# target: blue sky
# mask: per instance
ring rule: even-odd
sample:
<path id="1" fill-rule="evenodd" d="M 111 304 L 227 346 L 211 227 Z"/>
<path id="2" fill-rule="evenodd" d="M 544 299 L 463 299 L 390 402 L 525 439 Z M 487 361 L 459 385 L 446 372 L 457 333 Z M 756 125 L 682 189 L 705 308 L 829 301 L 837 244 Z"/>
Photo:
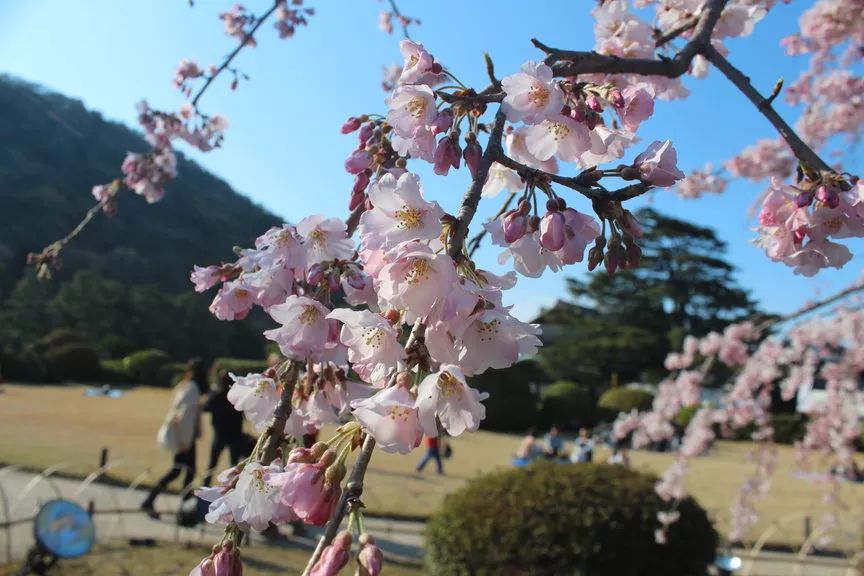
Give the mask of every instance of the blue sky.
<path id="1" fill-rule="evenodd" d="M 400 61 L 397 33 L 390 37 L 377 30 L 377 14 L 387 3 L 376 0 L 307 1 L 318 13 L 293 39 L 280 41 L 268 23 L 258 34 L 259 47 L 244 51 L 235 64 L 252 79 L 231 92 L 226 78 L 211 89 L 201 102 L 204 111 L 225 115 L 231 122 L 223 148 L 205 155 L 180 147 L 183 151 L 261 205 L 292 222 L 317 212 L 345 217 L 352 178 L 341 169 L 343 161 L 354 145 L 354 137 L 339 135 L 339 126 L 347 116 L 384 110 L 380 81 L 382 65 Z M 237 43 L 224 35 L 217 13 L 231 7 L 230 0 L 196 0 L 194 9 L 184 0 L 90 0 L 86 2 L 6 0 L 0 4 L 0 69 L 76 98 L 111 119 L 135 125 L 135 102 L 146 98 L 155 109 L 177 109 L 184 100 L 170 82 L 179 59 L 191 57 L 203 65 L 219 62 Z M 515 71 L 522 62 L 540 56 L 530 43 L 532 35 L 552 45 L 586 50 L 594 46 L 588 0 L 470 2 L 401 0 L 402 11 L 423 21 L 411 33 L 467 85 L 486 86 L 483 52 L 491 53 L 500 76 Z M 686 202 L 663 190 L 631 204 L 632 208 L 651 201 L 656 209 L 715 228 L 729 245 L 729 259 L 739 267 L 738 279 L 772 312 L 792 311 L 810 298 L 842 288 L 860 275 L 858 256 L 843 271 L 826 270 L 812 280 L 796 276 L 785 266 L 769 262 L 749 241 L 753 235 L 747 211 L 764 185 L 736 181 L 722 195 Z M 776 135 L 766 120 L 713 69 L 706 80 L 686 80 L 693 96 L 683 102 L 658 102 L 653 116 L 639 132 L 644 141 L 670 138 L 676 144 L 682 169 L 701 167 L 707 159 L 719 163 L 759 138 Z M 731 58 L 766 93 L 778 78 L 795 79 L 806 61 L 784 56 L 777 42 L 796 28 L 797 18 L 810 1 L 777 6 L 751 37 L 730 42 Z M 564 277 L 586 273 L 583 265 L 536 280 L 522 278 L 507 298 L 525 320 L 563 294 Z M 454 213 L 469 181 L 465 169 L 447 178 L 434 177 L 426 168 L 420 170 L 427 194 Z M 485 246 L 478 263 L 498 271 L 497 248 Z M 497 210 L 498 203 L 492 199 L 481 204 L 480 220 Z M 248 9 L 261 13 L 270 5 L 268 0 L 247 0 Z M 570 204 L 583 211 L 591 211 L 587 203 L 576 197 Z M 794 111 L 780 103 L 781 114 L 794 120 Z M 850 242 L 853 252 L 864 250 L 864 242 Z"/>

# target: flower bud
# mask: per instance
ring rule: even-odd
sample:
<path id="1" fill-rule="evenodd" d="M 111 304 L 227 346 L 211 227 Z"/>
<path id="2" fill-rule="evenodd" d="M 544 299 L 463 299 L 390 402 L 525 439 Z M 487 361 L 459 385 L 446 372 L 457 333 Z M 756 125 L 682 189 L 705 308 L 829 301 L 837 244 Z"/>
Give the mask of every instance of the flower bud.
<path id="1" fill-rule="evenodd" d="M 593 271 L 599 264 L 603 259 L 603 252 L 601 248 L 595 245 L 589 250 L 588 255 L 588 260 L 587 267 L 589 271 Z"/>
<path id="2" fill-rule="evenodd" d="M 836 208 L 840 202 L 839 195 L 835 192 L 824 185 L 820 185 L 816 191 L 816 199 L 827 207 L 830 208 Z"/>
<path id="3" fill-rule="evenodd" d="M 610 100 L 615 108 L 620 109 L 625 108 L 625 101 L 621 91 L 614 87 L 610 92 Z"/>
<path id="4" fill-rule="evenodd" d="M 447 132 L 452 127 L 454 116 L 451 108 L 448 108 L 440 112 L 433 122 L 430 129 L 435 135 Z"/>
<path id="5" fill-rule="evenodd" d="M 584 122 L 586 118 L 585 110 L 582 105 L 578 105 L 572 109 L 569 114 L 572 119 L 578 122 Z"/>
<path id="6" fill-rule="evenodd" d="M 362 275 L 355 272 L 349 272 L 346 276 L 347 283 L 353 288 L 357 290 L 364 290 L 366 286 L 366 280 Z"/>
<path id="7" fill-rule="evenodd" d="M 352 193 L 349 199 L 349 203 L 348 207 L 349 211 L 353 211 L 365 202 L 366 196 L 363 191 L 352 192 Z"/>
<path id="8" fill-rule="evenodd" d="M 599 99 L 594 94 L 590 94 L 586 97 L 585 101 L 588 107 L 595 112 L 599 113 L 603 111 L 602 105 Z"/>
<path id="9" fill-rule="evenodd" d="M 369 151 L 365 150 L 356 150 L 345 160 L 345 170 L 351 174 L 359 174 L 371 166 L 372 162 L 372 157 Z"/>
<path id="10" fill-rule="evenodd" d="M 336 576 L 346 565 L 349 559 L 349 555 L 352 539 L 350 532 L 346 531 L 342 531 L 336 535 L 333 541 L 329 546 L 325 547 L 319 559 L 310 572 L 310 576 Z"/>
<path id="11" fill-rule="evenodd" d="M 477 173 L 482 159 L 482 147 L 477 143 L 476 138 L 468 141 L 463 152 L 464 161 L 470 172 L 472 179 L 476 178 Z"/>
<path id="12" fill-rule="evenodd" d="M 340 287 L 340 277 L 336 274 L 331 274 L 327 276 L 328 286 L 330 292 L 336 292 Z"/>
<path id="13" fill-rule="evenodd" d="M 352 193 L 360 193 L 364 192 L 370 181 L 368 171 L 364 171 L 357 174 L 355 178 L 354 184 L 352 189 Z"/>
<path id="14" fill-rule="evenodd" d="M 362 547 L 358 554 L 357 559 L 359 566 L 358 572 L 360 576 L 377 576 L 381 573 L 383 564 L 383 554 L 381 550 L 375 543 L 374 539 L 367 532 L 360 535 L 360 542 Z"/>
<path id="15" fill-rule="evenodd" d="M 358 134 L 358 139 L 360 143 L 365 143 L 369 141 L 373 136 L 375 132 L 374 125 L 370 123 L 367 123 L 360 127 L 360 130 Z M 380 139 L 380 132 L 379 137 Z"/>
<path id="16" fill-rule="evenodd" d="M 814 198 L 814 191 L 810 190 L 811 191 L 803 191 L 799 193 L 796 197 L 795 201 L 797 208 L 805 208 L 811 204 Z"/>
<path id="17" fill-rule="evenodd" d="M 504 215 L 503 222 L 504 238 L 506 243 L 512 243 L 520 239 L 525 235 L 528 222 L 526 217 L 520 210 L 511 210 Z"/>
<path id="18" fill-rule="evenodd" d="M 434 154 L 434 170 L 435 174 L 443 176 L 448 174 L 450 168 L 458 169 L 460 164 L 461 151 L 456 139 L 448 136 L 441 139 L 438 144 Z"/>
<path id="19" fill-rule="evenodd" d="M 614 274 L 618 267 L 618 252 L 616 248 L 611 247 L 607 250 L 603 260 L 603 262 L 606 270 L 610 277 Z"/>
<path id="20" fill-rule="evenodd" d="M 325 270 L 324 266 L 320 263 L 315 263 L 309 267 L 307 272 L 306 279 L 307 283 L 311 285 L 317 285 L 323 279 Z"/>
<path id="21" fill-rule="evenodd" d="M 566 240 L 566 223 L 563 214 L 557 210 L 548 212 L 540 223 L 540 243 L 542 247 L 549 251 L 554 252 L 560 250 L 563 246 Z"/>
<path id="22" fill-rule="evenodd" d="M 626 245 L 626 250 L 628 267 L 632 268 L 636 267 L 640 264 L 642 255 L 642 251 L 640 247 L 635 243 L 630 243 Z"/>
<path id="23" fill-rule="evenodd" d="M 347 134 L 356 131 L 361 125 L 361 118 L 351 116 L 342 125 L 340 130 L 342 134 Z"/>
<path id="24" fill-rule="evenodd" d="M 518 208 L 517 208 L 520 213 L 524 215 L 528 215 L 531 210 L 531 203 L 525 199 L 519 201 Z"/>
<path id="25" fill-rule="evenodd" d="M 556 198 L 551 198 L 551 197 L 547 199 L 546 206 L 547 212 L 551 212 L 558 211 L 559 209 L 558 202 Z"/>

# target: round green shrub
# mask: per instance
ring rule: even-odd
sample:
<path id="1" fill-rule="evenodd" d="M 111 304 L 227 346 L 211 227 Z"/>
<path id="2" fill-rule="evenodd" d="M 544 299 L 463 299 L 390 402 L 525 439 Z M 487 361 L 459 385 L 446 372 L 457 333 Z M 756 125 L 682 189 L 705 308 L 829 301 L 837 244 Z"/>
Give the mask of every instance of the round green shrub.
<path id="1" fill-rule="evenodd" d="M 122 359 L 104 359 L 100 361 L 102 372 L 102 380 L 107 383 L 116 384 L 123 384 L 132 382 L 132 379 L 125 367 Z"/>
<path id="2" fill-rule="evenodd" d="M 612 412 L 616 415 L 622 412 L 629 412 L 635 409 L 640 411 L 644 411 L 650 409 L 653 399 L 653 395 L 640 389 L 623 387 L 615 387 L 608 390 L 602 394 L 598 401 L 598 407 Z"/>
<path id="3" fill-rule="evenodd" d="M 53 348 L 58 348 L 65 345 L 72 344 L 77 344 L 82 342 L 81 336 L 76 332 L 70 329 L 64 328 L 58 328 L 52 330 L 37 341 L 36 346 L 41 351 L 46 352 Z"/>
<path id="4" fill-rule="evenodd" d="M 558 426 L 573 430 L 583 427 L 589 427 L 593 425 L 595 420 L 595 411 L 594 401 L 588 392 L 573 382 L 564 380 L 560 380 L 551 384 L 543 389 L 541 403 L 541 422 L 543 427 Z"/>
<path id="5" fill-rule="evenodd" d="M 93 382 L 101 379 L 101 367 L 99 358 L 97 353 L 93 348 L 83 344 L 71 343 L 49 349 L 44 356 L 49 372 L 58 380 L 69 380 L 85 382 Z"/>
<path id="6" fill-rule="evenodd" d="M 133 353 L 127 356 L 123 360 L 123 366 L 131 379 L 137 383 L 155 386 L 159 384 L 160 369 L 170 362 L 170 357 L 164 351 L 156 349 L 145 349 Z"/>
<path id="7" fill-rule="evenodd" d="M 669 508 L 654 492 L 656 477 L 636 472 L 624 467 L 611 465 L 538 463 L 528 467 L 509 470 L 480 477 L 446 498 L 440 510 L 430 519 L 426 530 L 427 552 L 425 558 L 429 572 L 441 576 L 579 575 L 584 576 L 703 576 L 714 559 L 718 537 L 704 510 L 690 498 L 679 504 L 680 519 L 669 528 L 667 544 L 656 544 L 654 532 L 657 527 L 656 512 Z"/>

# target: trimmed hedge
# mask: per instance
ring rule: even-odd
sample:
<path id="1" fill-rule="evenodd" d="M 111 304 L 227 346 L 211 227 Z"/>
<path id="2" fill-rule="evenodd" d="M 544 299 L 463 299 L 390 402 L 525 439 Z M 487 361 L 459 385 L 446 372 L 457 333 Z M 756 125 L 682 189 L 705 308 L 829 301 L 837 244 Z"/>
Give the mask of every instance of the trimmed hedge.
<path id="1" fill-rule="evenodd" d="M 122 362 L 124 369 L 133 382 L 153 386 L 167 386 L 168 384 L 160 381 L 160 372 L 163 366 L 171 362 L 170 357 L 164 351 L 156 349 L 145 349 L 133 353 L 125 357 Z"/>
<path id="2" fill-rule="evenodd" d="M 636 472 L 624 467 L 606 465 L 537 463 L 528 467 L 509 470 L 480 477 L 446 498 L 439 512 L 428 522 L 426 530 L 427 553 L 425 559 L 428 571 L 439 576 L 577 575 L 588 576 L 703 576 L 714 559 L 717 542 L 717 535 L 705 511 L 693 500 L 688 498 L 679 504 L 680 520 L 669 528 L 667 544 L 656 544 L 654 532 L 657 527 L 656 512 L 669 508 L 654 492 L 656 477 Z"/>
<path id="3" fill-rule="evenodd" d="M 222 357 L 214 360 L 210 368 L 210 373 L 211 381 L 215 381 L 217 375 L 223 369 L 240 376 L 252 373 L 260 373 L 265 371 L 268 367 L 266 360 L 260 360 Z"/>
<path id="4" fill-rule="evenodd" d="M 44 356 L 44 360 L 50 374 L 57 380 L 69 380 L 83 382 L 92 382 L 99 381 L 102 375 L 100 362 L 97 352 L 92 347 L 78 343 L 69 343 L 49 349 Z"/>
<path id="5" fill-rule="evenodd" d="M 640 389 L 623 387 L 616 387 L 608 390 L 602 394 L 598 401 L 598 408 L 605 410 L 611 418 L 616 417 L 618 413 L 628 413 L 635 409 L 639 411 L 645 411 L 651 408 L 653 400 L 653 395 Z"/>

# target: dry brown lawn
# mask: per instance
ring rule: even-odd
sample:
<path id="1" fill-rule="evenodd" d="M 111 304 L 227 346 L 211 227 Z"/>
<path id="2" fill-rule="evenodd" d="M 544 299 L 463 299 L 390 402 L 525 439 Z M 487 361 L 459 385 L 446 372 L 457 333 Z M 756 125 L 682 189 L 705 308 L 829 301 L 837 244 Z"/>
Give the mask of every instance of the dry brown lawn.
<path id="1" fill-rule="evenodd" d="M 167 468 L 170 458 L 155 445 L 155 433 L 170 402 L 170 390 L 137 388 L 118 399 L 85 397 L 81 386 L 34 386 L 4 385 L 0 397 L 0 462 L 21 464 L 38 469 L 65 463 L 64 472 L 84 476 L 96 468 L 101 447 L 109 447 L 111 460 L 117 464 L 110 472 L 115 478 L 131 481 L 147 470 L 153 479 Z M 454 457 L 445 463 L 446 476 L 438 476 L 429 466 L 422 475 L 413 471 L 421 451 L 406 457 L 376 452 L 371 463 L 363 499 L 371 512 L 409 516 L 426 516 L 434 512 L 445 495 L 481 473 L 508 467 L 511 456 L 518 445 L 518 436 L 481 432 L 453 439 Z M 795 477 L 794 453 L 790 447 L 781 447 L 772 491 L 760 505 L 761 518 L 749 537 L 755 539 L 773 524 L 777 527 L 769 540 L 799 544 L 804 538 L 804 517 L 810 516 L 815 528 L 826 507 L 821 503 L 829 487 L 827 482 L 811 482 Z M 687 488 L 711 514 L 722 533 L 728 524 L 728 510 L 741 483 L 752 473 L 753 464 L 747 460 L 750 447 L 747 443 L 720 442 L 710 454 L 693 462 Z M 841 526 L 836 543 L 846 548 L 860 547 L 862 534 L 859 515 L 864 494 L 863 485 L 845 485 L 841 493 L 846 510 L 840 510 Z M 634 467 L 659 474 L 671 461 L 669 454 L 638 452 L 631 454 Z M 205 416 L 205 432 L 198 451 L 199 470 L 205 469 L 210 437 Z M 226 465 L 227 453 L 221 464 Z"/>
<path id="2" fill-rule="evenodd" d="M 154 547 L 133 547 L 126 544 L 113 544 L 97 545 L 91 553 L 79 559 L 61 561 L 51 573 L 66 576 L 186 576 L 193 565 L 210 552 L 206 546 L 160 543 Z M 296 574 L 302 571 L 309 556 L 309 550 L 277 548 L 271 546 L 255 547 L 243 547 L 242 553 L 244 575 L 249 576 L 280 574 Z M 423 573 L 419 569 L 387 562 L 385 566 L 386 574 L 393 576 L 419 576 Z M 0 576 L 11 576 L 18 573 L 19 564 L 0 566 Z M 340 576 L 352 576 L 357 566 L 350 561 L 348 565 L 340 572 Z"/>

